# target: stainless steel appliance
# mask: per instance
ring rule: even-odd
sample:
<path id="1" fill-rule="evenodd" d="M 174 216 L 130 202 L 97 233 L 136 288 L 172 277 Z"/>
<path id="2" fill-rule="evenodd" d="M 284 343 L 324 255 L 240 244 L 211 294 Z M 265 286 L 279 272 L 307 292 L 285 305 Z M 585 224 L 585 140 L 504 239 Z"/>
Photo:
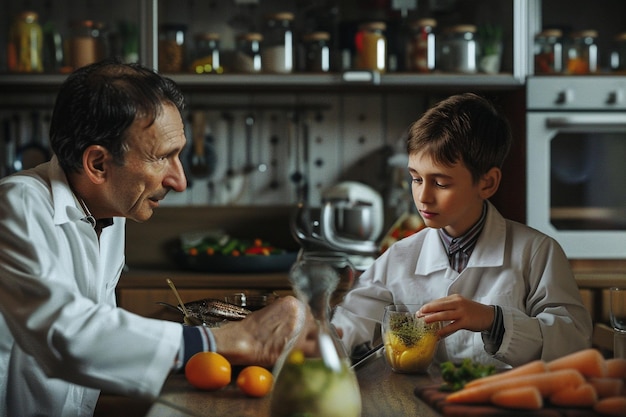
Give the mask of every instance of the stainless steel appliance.
<path id="1" fill-rule="evenodd" d="M 318 211 L 301 204 L 297 207 L 291 220 L 291 232 L 301 245 L 303 251 L 326 251 L 344 253 L 348 255 L 357 269 L 363 269 L 377 256 L 379 249 L 378 241 L 384 225 L 384 212 L 382 196 L 372 188 L 362 183 L 351 181 L 345 181 L 330 187 L 322 192 L 322 205 Z"/>
<path id="2" fill-rule="evenodd" d="M 583 259 L 605 259 L 626 258 L 626 76 L 561 76 L 530 77 L 527 84 L 527 224 L 553 237 L 562 245 L 568 257 Z"/>

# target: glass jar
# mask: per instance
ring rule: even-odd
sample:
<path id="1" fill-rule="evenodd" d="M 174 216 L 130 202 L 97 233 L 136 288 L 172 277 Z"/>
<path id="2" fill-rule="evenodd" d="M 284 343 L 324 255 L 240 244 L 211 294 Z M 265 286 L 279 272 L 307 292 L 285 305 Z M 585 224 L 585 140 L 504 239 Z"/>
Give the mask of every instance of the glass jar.
<path id="1" fill-rule="evenodd" d="M 410 35 L 407 43 L 406 58 L 406 67 L 408 71 L 414 71 L 422 73 L 432 72 L 435 68 L 435 29 L 437 23 L 435 19 L 426 18 L 415 21 L 410 27 Z"/>
<path id="2" fill-rule="evenodd" d="M 477 73 L 477 61 L 478 49 L 476 39 L 476 25 L 458 25 L 446 28 L 441 37 L 440 47 L 438 59 L 438 66 L 442 71 L 472 74 Z"/>
<path id="3" fill-rule="evenodd" d="M 566 73 L 574 75 L 578 75 L 594 73 L 598 71 L 598 50 L 596 40 L 598 35 L 596 30 L 585 30 L 571 33 L 571 44 L 568 49 L 567 56 L 567 68 Z"/>
<path id="4" fill-rule="evenodd" d="M 97 23 L 91 20 L 81 20 L 73 22 L 70 26 L 70 36 L 68 40 L 69 48 L 69 65 L 75 69 L 101 60 L 102 47 L 100 44 L 100 33 L 97 26 Z"/>
<path id="5" fill-rule="evenodd" d="M 534 45 L 534 70 L 535 74 L 548 74 L 561 73 L 563 70 L 563 56 L 562 31 L 558 29 L 546 29 L 535 36 Z"/>
<path id="6" fill-rule="evenodd" d="M 625 74 L 626 72 L 626 32 L 619 34 L 615 36 L 613 43 L 613 47 L 612 51 L 610 55 L 610 62 L 611 70 L 616 73 Z"/>
<path id="7" fill-rule="evenodd" d="M 160 72 L 171 73 L 182 72 L 185 67 L 186 43 L 186 25 L 180 24 L 164 24 L 159 27 L 158 54 L 158 68 Z"/>
<path id="8" fill-rule="evenodd" d="M 278 73 L 289 73 L 293 72 L 295 59 L 294 52 L 293 35 L 292 24 L 295 16 L 287 11 L 266 16 L 265 20 L 264 43 L 262 53 L 263 69 L 265 72 Z"/>
<path id="9" fill-rule="evenodd" d="M 7 52 L 8 69 L 12 72 L 25 73 L 36 73 L 43 72 L 43 36 L 42 29 L 38 21 L 38 14 L 32 11 L 24 11 L 16 16 L 10 28 Z"/>
<path id="10" fill-rule="evenodd" d="M 387 63 L 387 41 L 385 33 L 386 25 L 384 22 L 368 22 L 360 25 L 355 38 L 356 56 L 356 68 L 360 69 L 377 71 L 382 73 L 386 71 Z"/>
<path id="11" fill-rule="evenodd" d="M 260 33 L 253 32 L 240 35 L 237 38 L 236 45 L 236 51 L 234 61 L 234 67 L 236 71 L 244 73 L 258 73 L 262 71 L 264 62 L 261 57 L 263 37 Z"/>
<path id="12" fill-rule="evenodd" d="M 317 338 L 315 353 L 305 353 L 292 343 L 287 344 L 288 348 L 283 352 L 274 369 L 275 380 L 270 402 L 271 416 L 276 417 L 300 416 L 317 417 L 358 417 L 361 413 L 361 398 L 358 382 L 346 351 L 330 323 L 330 296 L 339 282 L 338 272 L 344 265 L 335 265 L 329 258 L 310 255 L 306 254 L 295 263 L 290 272 L 289 278 L 296 295 L 303 305 L 311 314 L 317 329 L 309 333 Z"/>
<path id="13" fill-rule="evenodd" d="M 218 73 L 222 73 L 223 69 L 220 63 L 220 35 L 216 33 L 200 33 L 195 36 L 195 58 L 190 67 L 190 71 L 195 74 Z"/>
<path id="14" fill-rule="evenodd" d="M 327 72 L 330 70 L 330 50 L 329 46 L 330 34 L 327 32 L 313 32 L 303 36 L 304 60 L 304 70 L 308 72 L 316 72 L 314 73 Z"/>

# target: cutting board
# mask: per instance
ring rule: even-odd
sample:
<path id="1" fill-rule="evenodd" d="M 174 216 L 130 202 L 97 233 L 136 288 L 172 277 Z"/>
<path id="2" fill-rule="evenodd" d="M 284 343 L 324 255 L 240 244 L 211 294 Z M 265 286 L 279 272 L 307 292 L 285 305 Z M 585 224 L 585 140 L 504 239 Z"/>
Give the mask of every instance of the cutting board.
<path id="1" fill-rule="evenodd" d="M 490 405 L 472 405 L 447 403 L 445 399 L 448 393 L 439 391 L 439 385 L 431 385 L 433 386 L 416 387 L 415 394 L 421 399 L 444 416 L 447 417 L 550 417 L 602 417 L 588 408 L 565 408 L 546 406 L 540 410 L 519 410 L 507 409 Z"/>

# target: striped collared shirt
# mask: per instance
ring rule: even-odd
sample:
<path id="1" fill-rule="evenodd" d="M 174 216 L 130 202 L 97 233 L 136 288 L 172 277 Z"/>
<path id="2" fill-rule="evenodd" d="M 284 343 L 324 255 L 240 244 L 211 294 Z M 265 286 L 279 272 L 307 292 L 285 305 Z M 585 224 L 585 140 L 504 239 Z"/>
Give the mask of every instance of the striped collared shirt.
<path id="1" fill-rule="evenodd" d="M 485 201 L 480 218 L 462 237 L 454 238 L 448 235 L 443 228 L 439 229 L 439 235 L 447 251 L 451 267 L 460 273 L 467 265 L 472 252 L 485 224 L 487 209 L 487 205 Z"/>

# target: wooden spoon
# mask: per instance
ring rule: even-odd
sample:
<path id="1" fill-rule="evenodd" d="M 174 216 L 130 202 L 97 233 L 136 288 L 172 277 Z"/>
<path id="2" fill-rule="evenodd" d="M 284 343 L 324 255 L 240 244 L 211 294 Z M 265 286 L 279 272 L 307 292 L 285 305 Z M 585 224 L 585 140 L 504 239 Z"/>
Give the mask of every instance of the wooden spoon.
<path id="1" fill-rule="evenodd" d="M 190 315 L 183 302 L 172 280 L 167 277 L 166 281 L 172 290 L 180 305 L 182 309 L 184 316 L 184 320 L 185 324 L 192 326 L 202 325 L 202 323 L 197 319 Z"/>

